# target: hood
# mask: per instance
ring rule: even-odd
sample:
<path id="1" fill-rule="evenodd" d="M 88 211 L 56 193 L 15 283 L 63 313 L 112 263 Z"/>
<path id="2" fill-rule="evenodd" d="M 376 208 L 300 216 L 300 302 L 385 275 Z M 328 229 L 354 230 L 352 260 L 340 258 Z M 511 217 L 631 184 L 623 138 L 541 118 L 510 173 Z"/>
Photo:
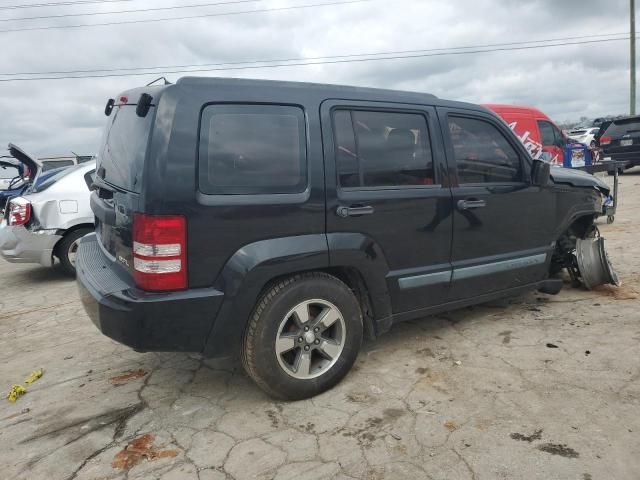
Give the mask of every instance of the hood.
<path id="1" fill-rule="evenodd" d="M 8 148 L 11 155 L 17 160 L 24 165 L 29 169 L 30 175 L 32 181 L 40 170 L 38 163 L 21 149 L 13 144 L 9 143 Z"/>
<path id="2" fill-rule="evenodd" d="M 576 187 L 580 187 L 595 188 L 608 195 L 610 188 L 606 183 L 599 178 L 586 172 L 569 168 L 555 167 L 551 169 L 551 177 L 554 183 L 559 184 L 564 184 Z"/>

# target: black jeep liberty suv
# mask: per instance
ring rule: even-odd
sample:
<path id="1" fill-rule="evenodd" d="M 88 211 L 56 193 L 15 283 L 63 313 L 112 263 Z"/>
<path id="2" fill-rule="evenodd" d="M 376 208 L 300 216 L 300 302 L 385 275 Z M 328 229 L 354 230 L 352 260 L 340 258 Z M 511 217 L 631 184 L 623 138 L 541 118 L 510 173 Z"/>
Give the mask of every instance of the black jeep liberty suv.
<path id="1" fill-rule="evenodd" d="M 496 115 L 477 105 L 442 100 L 426 94 L 303 83 L 186 77 L 171 85 L 132 89 L 106 104 L 107 123 L 91 200 L 97 231 L 83 239 L 76 258 L 78 283 L 86 311 L 102 333 L 139 351 L 186 351 L 211 356 L 241 355 L 248 374 L 269 394 L 284 399 L 302 399 L 329 389 L 347 374 L 358 354 L 363 337 L 376 338 L 398 322 L 536 289 L 558 292 L 558 281 L 549 275 L 570 263 L 576 240 L 590 235 L 609 188 L 596 178 L 532 160 L 514 134 Z"/>

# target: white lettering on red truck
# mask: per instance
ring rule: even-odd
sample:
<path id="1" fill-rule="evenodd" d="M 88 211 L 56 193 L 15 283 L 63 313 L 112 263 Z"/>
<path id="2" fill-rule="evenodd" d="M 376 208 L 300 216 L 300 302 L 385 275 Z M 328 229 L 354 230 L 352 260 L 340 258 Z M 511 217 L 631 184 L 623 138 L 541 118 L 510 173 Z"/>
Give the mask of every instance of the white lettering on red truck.
<path id="1" fill-rule="evenodd" d="M 523 144 L 528 152 L 532 158 L 537 159 L 541 157 L 543 153 L 543 146 L 539 143 L 532 139 L 530 135 L 530 131 L 525 131 L 521 136 L 516 130 L 517 122 L 513 122 L 508 124 L 509 128 L 513 131 Z"/>

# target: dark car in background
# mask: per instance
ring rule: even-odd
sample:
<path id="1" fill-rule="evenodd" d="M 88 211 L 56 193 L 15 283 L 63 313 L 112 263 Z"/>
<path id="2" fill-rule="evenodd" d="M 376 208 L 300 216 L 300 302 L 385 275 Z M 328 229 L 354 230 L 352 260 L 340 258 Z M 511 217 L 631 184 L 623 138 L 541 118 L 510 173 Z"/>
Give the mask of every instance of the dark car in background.
<path id="1" fill-rule="evenodd" d="M 620 173 L 627 169 L 640 165 L 640 116 L 632 116 L 613 120 L 610 124 L 601 126 L 601 131 L 604 130 L 599 137 L 599 144 L 602 149 L 602 154 L 604 159 L 608 159 L 625 162 L 624 166 L 620 168 Z"/>

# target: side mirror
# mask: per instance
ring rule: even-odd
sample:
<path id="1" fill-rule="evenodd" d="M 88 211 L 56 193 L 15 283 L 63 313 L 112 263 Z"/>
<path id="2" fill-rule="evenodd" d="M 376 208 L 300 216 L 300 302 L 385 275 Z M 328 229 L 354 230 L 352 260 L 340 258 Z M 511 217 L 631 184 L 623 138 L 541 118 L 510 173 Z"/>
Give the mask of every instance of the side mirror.
<path id="1" fill-rule="evenodd" d="M 545 161 L 539 160 L 534 160 L 531 172 L 531 184 L 535 186 L 545 186 L 549 184 L 551 179 L 551 173 L 550 175 L 551 165 Z"/>

